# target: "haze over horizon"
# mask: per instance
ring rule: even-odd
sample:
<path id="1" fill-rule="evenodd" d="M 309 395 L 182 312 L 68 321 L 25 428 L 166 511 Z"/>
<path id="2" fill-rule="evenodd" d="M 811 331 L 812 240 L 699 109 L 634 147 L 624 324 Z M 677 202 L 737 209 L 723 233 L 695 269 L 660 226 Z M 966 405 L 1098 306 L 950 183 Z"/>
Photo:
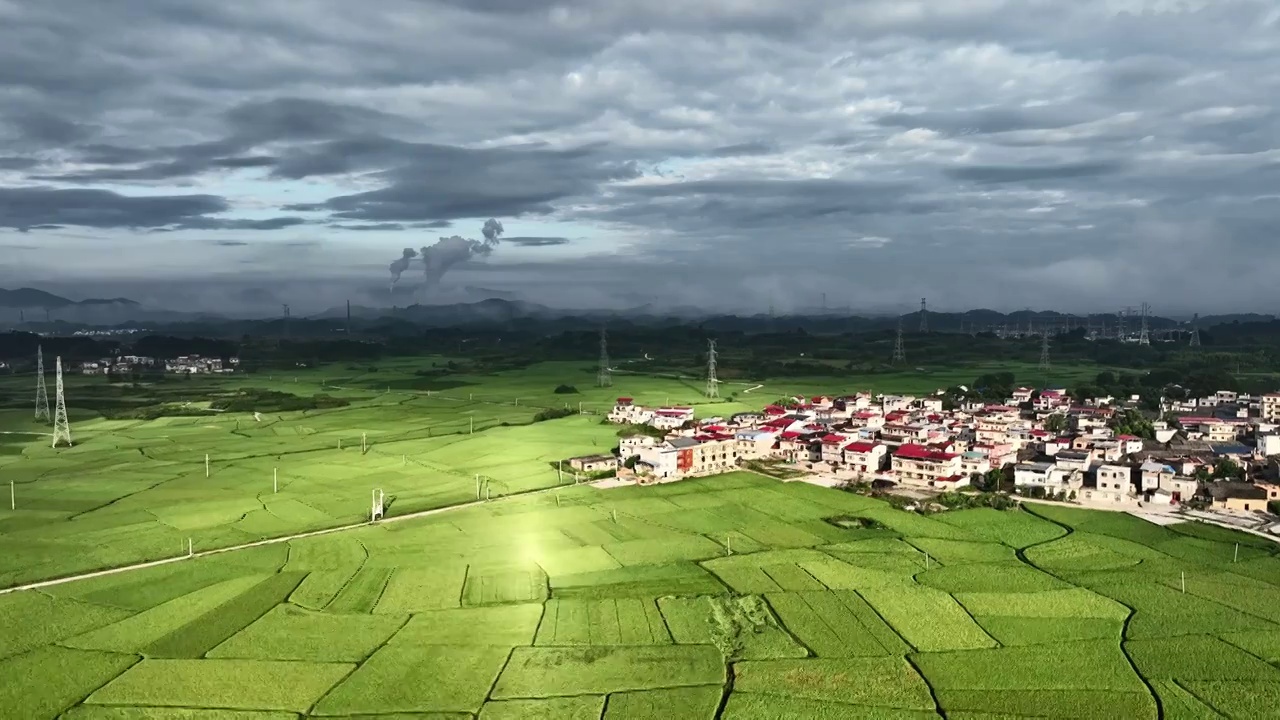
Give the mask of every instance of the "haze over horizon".
<path id="1" fill-rule="evenodd" d="M 396 0 L 364 5 L 325 0 L 292 3 L 0 2 L 0 288 L 30 286 L 73 297 L 120 296 L 175 309 L 254 308 L 288 302 L 300 308 L 512 297 L 557 307 L 695 306 L 744 314 L 818 306 L 909 311 L 926 295 L 931 308 L 1108 312 L 1147 301 L 1164 316 L 1250 311 L 1279 307 L 1280 115 L 1269 98 L 1280 97 L 1280 8 L 1271 0 L 1083 0 L 1074 3 L 1000 0 L 705 0 L 680 10 L 619 0 Z M 429 275 L 415 258 L 392 299 L 388 268 L 403 252 L 437 245 L 468 256 Z M 487 256 L 474 245 L 491 217 L 503 225 Z M 409 295 L 426 276 L 440 279 L 431 291 Z"/>

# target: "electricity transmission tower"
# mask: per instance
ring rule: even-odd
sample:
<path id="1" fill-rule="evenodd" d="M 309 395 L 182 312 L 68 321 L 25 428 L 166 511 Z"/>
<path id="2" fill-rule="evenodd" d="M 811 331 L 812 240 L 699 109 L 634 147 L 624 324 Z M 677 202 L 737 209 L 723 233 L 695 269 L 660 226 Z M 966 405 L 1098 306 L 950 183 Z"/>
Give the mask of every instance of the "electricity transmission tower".
<path id="1" fill-rule="evenodd" d="M 52 447 L 56 448 L 60 440 L 65 440 L 68 446 L 72 446 L 72 441 L 65 402 L 61 358 L 56 357 L 56 394 L 54 424 Z"/>
<path id="2" fill-rule="evenodd" d="M 1200 340 L 1200 336 L 1198 328 L 1198 313 L 1196 313 L 1193 318 L 1192 325 L 1192 333 L 1190 341 L 1190 347 L 1200 347 L 1201 343 Z"/>
<path id="3" fill-rule="evenodd" d="M 1040 357 L 1039 362 L 1039 369 L 1047 374 L 1050 368 L 1050 334 L 1047 326 L 1042 333 L 1042 340 Z"/>
<path id="4" fill-rule="evenodd" d="M 1148 317 L 1150 309 L 1150 305 L 1144 302 L 1141 307 L 1141 327 L 1139 339 L 1139 345 L 1150 345 L 1148 322 Z"/>
<path id="5" fill-rule="evenodd" d="M 920 322 L 919 331 L 922 333 L 928 333 L 927 312 L 927 307 L 926 298 L 922 298 L 920 306 Z"/>
<path id="6" fill-rule="evenodd" d="M 284 304 L 282 307 L 283 311 L 282 324 L 282 332 L 285 339 L 289 339 L 289 331 L 290 309 L 288 305 Z"/>
<path id="7" fill-rule="evenodd" d="M 609 358 L 607 350 L 607 341 L 606 330 L 602 327 L 600 331 L 599 343 L 600 347 L 599 369 L 598 370 L 597 383 L 599 387 L 607 387 L 611 386 L 611 375 Z"/>
<path id="8" fill-rule="evenodd" d="M 897 364 L 906 361 L 903 340 L 903 333 L 902 320 L 900 316 L 898 324 L 894 349 L 892 359 L 893 364 Z"/>
<path id="9" fill-rule="evenodd" d="M 43 420 L 47 422 L 51 419 L 48 401 L 43 362 L 42 347 L 38 346 L 37 357 L 37 381 L 35 415 L 36 421 Z"/>
<path id="10" fill-rule="evenodd" d="M 707 375 L 706 396 L 709 398 L 719 398 L 718 381 L 716 376 L 717 358 L 716 344 L 714 340 L 708 340 L 709 346 L 707 368 Z"/>
<path id="11" fill-rule="evenodd" d="M 1126 338 L 1126 317 L 1129 311 L 1129 308 L 1125 308 L 1117 313 L 1117 338 L 1120 342 L 1124 342 Z"/>

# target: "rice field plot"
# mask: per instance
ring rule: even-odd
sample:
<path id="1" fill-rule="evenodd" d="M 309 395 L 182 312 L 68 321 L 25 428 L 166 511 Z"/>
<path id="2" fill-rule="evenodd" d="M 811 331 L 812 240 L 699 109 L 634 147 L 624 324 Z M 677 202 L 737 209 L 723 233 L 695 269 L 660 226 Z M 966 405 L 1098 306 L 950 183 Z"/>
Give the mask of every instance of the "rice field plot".
<path id="1" fill-rule="evenodd" d="M 351 664 L 286 662 L 250 660 L 179 660 L 145 659 L 94 693 L 85 701 L 90 704 L 165 707 L 212 707 L 247 710 L 277 710 L 304 712 L 355 667 Z"/>
<path id="2" fill-rule="evenodd" d="M 538 699 L 490 701 L 485 703 L 479 714 L 479 720 L 599 720 L 605 708 L 606 695 Z"/>
<path id="3" fill-rule="evenodd" d="M 1253 718 L 1274 717 L 1280 701 L 1280 683 L 1248 681 L 1190 681 L 1185 684 L 1187 689 L 1204 702 L 1228 717 Z"/>
<path id="4" fill-rule="evenodd" d="M 446 565 L 438 568 L 403 568 L 395 570 L 377 600 L 373 611 L 380 614 L 399 614 L 461 607 L 462 595 L 468 565 Z"/>
<path id="5" fill-rule="evenodd" d="M 512 647 L 532 644 L 544 615 L 544 604 L 524 604 L 435 611 L 416 614 L 390 640 L 391 644 L 464 646 L 491 646 Z"/>
<path id="6" fill-rule="evenodd" d="M 696 563 L 684 561 L 660 565 L 636 566 L 557 576 L 552 574 L 550 581 L 552 596 L 556 598 L 633 597 L 650 599 L 666 595 L 677 596 L 711 595 L 728 592 L 728 588 L 716 579 L 712 574 Z"/>
<path id="7" fill-rule="evenodd" d="M 65 639 L 62 643 L 69 647 L 91 650 L 105 650 L 128 653 L 138 653 L 148 646 L 177 631 L 267 579 L 262 575 L 244 575 L 189 593 L 103 627 Z"/>
<path id="8" fill-rule="evenodd" d="M 723 685 L 725 669 L 721 653 L 710 645 L 665 645 L 660 646 L 610 647 L 548 647 L 516 648 L 491 693 L 493 699 L 534 698 L 608 693 L 701 685 Z"/>
<path id="9" fill-rule="evenodd" d="M 461 601 L 463 606 L 474 606 L 492 604 L 515 603 L 546 600 L 548 593 L 548 578 L 539 568 L 534 570 L 521 569 L 469 571 L 465 577 Z"/>
<path id="10" fill-rule="evenodd" d="M 715 596 L 690 598 L 664 597 L 657 600 L 672 639 L 679 645 L 713 644 L 725 658 L 750 659 L 796 658 L 809 656 L 808 650 L 796 642 L 780 623 L 764 600 L 756 596 L 728 597 Z"/>
<path id="11" fill-rule="evenodd" d="M 1081 642 L 965 651 L 921 653 L 911 656 L 933 688 L 944 711 L 970 711 L 1058 717 L 1096 717 L 1101 716 L 1156 717 L 1155 702 L 1115 641 L 1092 640 Z"/>
<path id="12" fill-rule="evenodd" d="M 608 696 L 607 711 L 602 720 L 649 720 L 653 718 L 680 718 L 690 720 L 714 720 L 724 690 L 719 685 L 640 691 L 618 692 Z"/>
<path id="13" fill-rule="evenodd" d="M 736 592 L 744 594 L 756 594 L 768 592 L 816 590 L 826 589 L 825 585 L 805 568 L 809 564 L 832 561 L 830 557 L 814 550 L 779 550 L 721 557 L 701 563 Z"/>
<path id="14" fill-rule="evenodd" d="M 1011 511 L 1000 511 L 989 508 L 975 508 L 944 513 L 936 517 L 939 521 L 965 530 L 977 539 L 1001 543 L 1010 547 L 1020 549 L 1064 536 L 1066 532 L 1062 527 L 1022 509 Z"/>
<path id="15" fill-rule="evenodd" d="M 0 705 L 5 716 L 16 718 L 53 718 L 77 703 L 87 695 L 137 662 L 137 656 L 122 654 L 76 650 L 50 645 L 8 658 L 0 661 Z"/>
<path id="16" fill-rule="evenodd" d="M 844 720 L 850 718 L 869 718 L 875 720 L 935 720 L 941 716 L 932 710 L 906 710 L 852 705 L 836 702 L 820 701 L 775 695 L 734 692 L 730 696 L 721 717 L 725 720 Z M 983 720 L 995 720 L 984 716 Z"/>
<path id="17" fill-rule="evenodd" d="M 377 652 L 319 702 L 312 714 L 318 716 L 372 713 L 479 712 L 490 689 L 512 650 L 498 646 L 417 646 L 405 643 L 389 643 Z"/>
<path id="18" fill-rule="evenodd" d="M 326 662 L 360 662 L 384 643 L 403 626 L 407 618 L 376 615 L 343 615 L 310 611 L 288 605 L 280 605 L 209 651 L 206 657 L 228 659 L 290 660 Z"/>
<path id="19" fill-rule="evenodd" d="M 654 601 L 640 598 L 611 598 L 594 600 L 552 600 L 547 602 L 535 643 L 539 645 L 664 645 L 673 642 L 662 615 Z"/>
<path id="20" fill-rule="evenodd" d="M 766 595 L 766 599 L 785 627 L 819 657 L 840 658 L 871 656 L 901 656 L 910 650 L 901 639 L 854 591 L 824 591 L 823 592 L 771 593 Z"/>
<path id="21" fill-rule="evenodd" d="M 178 658 L 199 658 L 222 642 L 241 630 L 288 597 L 302 580 L 302 574 L 282 572 L 271 576 L 221 605 L 143 648 L 143 654 L 149 657 Z"/>
<path id="22" fill-rule="evenodd" d="M 878 708 L 932 712 L 935 706 L 928 685 L 903 657 L 887 658 L 811 659 L 742 662 L 735 666 L 734 694 L 760 694 L 799 699 L 841 703 L 862 708 Z"/>
<path id="23" fill-rule="evenodd" d="M 936 568 L 917 574 L 915 579 L 921 584 L 951 593 L 982 592 L 1037 592 L 1072 588 L 1072 585 L 1042 571 L 1015 560 L 1011 562 L 972 564 L 964 564 Z"/>
<path id="24" fill-rule="evenodd" d="M 916 649 L 925 652 L 972 649 L 993 647 L 997 644 L 949 594 L 923 587 L 902 586 L 866 588 L 858 592 L 896 632 Z"/>
<path id="25" fill-rule="evenodd" d="M 131 611 L 69 599 L 59 598 L 35 592 L 0 595 L 0 659 L 16 655 L 123 620 L 131 615 Z"/>
<path id="26" fill-rule="evenodd" d="M 324 609 L 331 612 L 354 613 L 366 613 L 373 612 L 384 592 L 393 572 L 391 568 L 365 567 L 352 575 Z M 394 609 L 387 612 L 394 614 Z"/>
<path id="27" fill-rule="evenodd" d="M 989 563 L 1006 562 L 1017 559 L 1015 552 L 1012 548 L 997 543 L 938 539 L 934 538 L 912 539 L 911 544 L 928 554 L 932 560 L 940 561 L 948 566 L 966 563 Z"/>
<path id="28" fill-rule="evenodd" d="M 1238 611 L 1221 604 L 1161 584 L 1140 582 L 1090 586 L 1092 590 L 1133 608 L 1135 612 L 1128 626 L 1127 637 L 1133 639 L 1155 638 L 1204 633 L 1224 633 L 1250 631 L 1275 631 L 1280 629 L 1277 625 L 1261 618 Z"/>

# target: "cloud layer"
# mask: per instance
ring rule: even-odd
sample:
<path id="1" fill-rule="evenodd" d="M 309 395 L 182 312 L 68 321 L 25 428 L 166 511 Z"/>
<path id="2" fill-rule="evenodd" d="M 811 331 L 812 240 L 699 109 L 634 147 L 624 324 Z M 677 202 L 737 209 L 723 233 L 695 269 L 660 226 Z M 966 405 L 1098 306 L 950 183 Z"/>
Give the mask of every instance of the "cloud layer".
<path id="1" fill-rule="evenodd" d="M 287 6 L 244 0 L 193 5 L 128 1 L 0 2 L 0 232 L 22 232 L 24 252 L 0 269 L 0 281 L 123 280 L 154 263 L 197 280 L 203 274 L 322 276 L 355 290 L 384 283 L 387 258 L 426 242 L 439 227 L 471 228 L 490 216 L 503 220 L 513 237 L 487 263 L 459 267 L 449 279 L 551 304 L 616 307 L 645 302 L 752 311 L 829 303 L 863 309 L 905 308 L 927 295 L 933 307 L 1059 307 L 1065 310 L 1112 310 L 1147 300 L 1164 313 L 1268 308 L 1280 303 L 1280 190 L 1280 11 L 1271 0 L 850 0 L 707 0 L 689 5 L 603 0 L 389 0 L 373 4 L 302 0 Z"/>

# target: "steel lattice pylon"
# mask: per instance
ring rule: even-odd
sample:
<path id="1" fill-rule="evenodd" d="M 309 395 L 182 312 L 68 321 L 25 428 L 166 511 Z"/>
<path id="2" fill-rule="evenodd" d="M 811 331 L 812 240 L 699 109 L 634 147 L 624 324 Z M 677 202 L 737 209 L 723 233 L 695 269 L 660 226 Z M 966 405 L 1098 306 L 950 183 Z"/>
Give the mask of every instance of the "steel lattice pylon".
<path id="1" fill-rule="evenodd" d="M 903 333 L 902 320 L 901 317 L 899 319 L 895 343 L 892 359 L 893 364 L 897 364 L 905 361 L 905 353 L 903 341 Z"/>
<path id="2" fill-rule="evenodd" d="M 48 401 L 43 362 L 42 347 L 38 346 L 37 355 L 37 385 L 36 394 L 35 417 L 37 421 L 42 420 L 48 422 L 51 418 Z"/>
<path id="3" fill-rule="evenodd" d="M 718 381 L 716 376 L 717 358 L 716 344 L 714 340 L 709 340 L 706 394 L 708 398 L 719 398 Z"/>
<path id="4" fill-rule="evenodd" d="M 606 330 L 602 327 L 600 331 L 600 353 L 597 383 L 598 387 L 607 387 L 611 386 L 611 375 L 610 362 L 607 350 L 607 337 Z"/>
<path id="5" fill-rule="evenodd" d="M 56 448 L 60 440 L 64 440 L 68 446 L 73 445 L 66 408 L 62 370 L 61 357 L 56 358 L 56 402 L 54 420 L 54 427 L 52 447 Z"/>

